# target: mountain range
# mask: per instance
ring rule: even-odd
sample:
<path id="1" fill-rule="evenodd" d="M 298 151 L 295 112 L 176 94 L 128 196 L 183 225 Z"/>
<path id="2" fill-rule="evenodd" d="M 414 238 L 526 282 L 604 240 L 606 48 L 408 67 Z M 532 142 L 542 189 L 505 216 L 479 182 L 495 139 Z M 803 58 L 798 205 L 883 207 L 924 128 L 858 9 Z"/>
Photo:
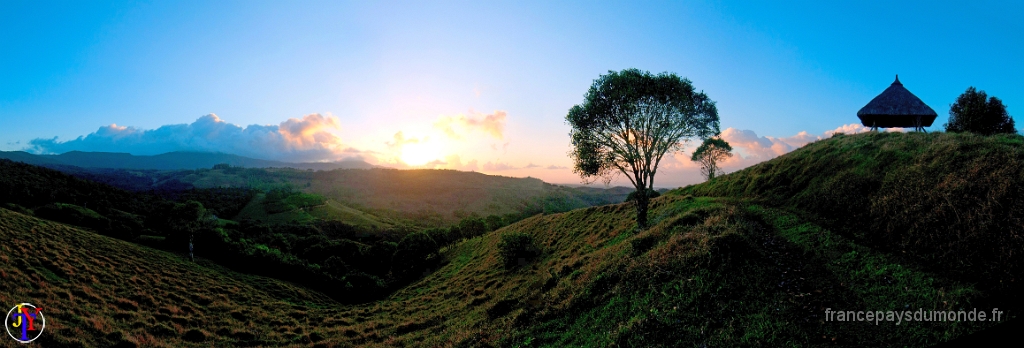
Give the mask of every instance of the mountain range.
<path id="1" fill-rule="evenodd" d="M 156 155 L 133 155 L 128 153 L 90 152 L 75 151 L 54 155 L 37 155 L 22 151 L 0 151 L 0 158 L 48 167 L 67 165 L 85 168 L 144 169 L 163 170 L 192 170 L 202 168 L 210 168 L 217 164 L 227 164 L 237 167 L 259 168 L 284 167 L 299 169 L 328 170 L 339 169 L 367 169 L 377 167 L 361 160 L 346 160 L 335 162 L 314 162 L 296 163 L 257 159 L 232 154 L 201 152 L 173 152 Z"/>

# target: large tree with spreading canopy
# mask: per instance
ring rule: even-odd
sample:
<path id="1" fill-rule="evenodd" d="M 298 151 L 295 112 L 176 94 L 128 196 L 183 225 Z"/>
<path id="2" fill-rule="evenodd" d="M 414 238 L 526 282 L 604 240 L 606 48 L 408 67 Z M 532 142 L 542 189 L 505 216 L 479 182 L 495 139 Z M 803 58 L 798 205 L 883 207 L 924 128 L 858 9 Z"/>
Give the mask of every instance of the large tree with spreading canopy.
<path id="1" fill-rule="evenodd" d="M 690 138 L 704 139 L 720 134 L 716 104 L 702 92 L 696 92 L 689 80 L 667 72 L 656 75 L 636 69 L 628 69 L 619 72 L 611 71 L 594 81 L 582 104 L 573 106 L 565 118 L 572 128 L 570 135 L 573 148 L 570 155 L 574 162 L 574 170 L 587 184 L 602 178 L 606 184 L 619 174 L 626 176 L 637 190 L 635 202 L 638 226 L 643 229 L 647 228 L 648 192 L 653 189 L 654 179 L 658 166 L 665 155 L 681 150 Z"/>

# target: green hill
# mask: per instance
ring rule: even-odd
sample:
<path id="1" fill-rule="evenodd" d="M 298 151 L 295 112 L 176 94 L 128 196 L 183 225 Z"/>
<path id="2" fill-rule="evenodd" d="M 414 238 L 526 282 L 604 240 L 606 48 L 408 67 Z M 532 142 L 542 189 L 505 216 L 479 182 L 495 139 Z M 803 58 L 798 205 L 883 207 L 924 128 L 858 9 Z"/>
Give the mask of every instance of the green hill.
<path id="1" fill-rule="evenodd" d="M 978 136 L 971 134 L 931 133 L 874 133 L 840 136 L 810 144 L 794 152 L 740 171 L 710 183 L 681 189 L 678 193 L 711 196 L 744 197 L 797 211 L 848 236 L 895 254 L 904 254 L 939 270 L 951 270 L 971 281 L 1002 283 L 1015 286 L 1021 282 L 1024 267 L 1024 200 L 1024 137 L 1017 135 Z"/>
<path id="2" fill-rule="evenodd" d="M 900 186 L 922 206 L 909 205 L 913 212 L 942 211 L 941 200 L 929 198 L 936 185 L 885 186 L 891 181 L 901 183 L 919 176 L 900 174 L 904 167 L 928 173 L 925 180 L 986 179 L 962 195 L 968 200 L 1000 190 L 1015 192 L 1024 176 L 1012 170 L 1023 146 L 1019 138 L 940 134 L 867 134 L 822 140 L 781 157 L 706 183 L 672 191 L 652 201 L 650 230 L 637 232 L 629 204 L 617 204 L 535 216 L 442 249 L 443 262 L 422 278 L 379 301 L 360 305 L 343 305 L 307 290 L 272 279 L 235 274 L 201 259 L 194 265 L 181 257 L 0 209 L 0 239 L 14 241 L 0 246 L 0 302 L 32 302 L 44 307 L 54 327 L 44 335 L 51 344 L 178 346 L 264 345 L 485 347 L 594 346 L 929 346 L 992 326 L 999 322 L 842 322 L 826 319 L 826 309 L 845 311 L 980 311 L 1003 310 L 1002 322 L 1018 316 L 1019 304 L 1003 294 L 1019 291 L 1017 267 L 997 272 L 999 260 L 1013 260 L 1015 243 L 988 250 L 989 244 L 928 244 L 951 240 L 952 228 L 938 229 L 943 225 L 974 223 L 973 233 L 994 238 L 1020 231 L 1020 221 L 993 214 L 996 208 L 1017 213 L 1013 199 L 978 207 L 954 204 L 960 214 L 928 216 L 927 221 L 908 215 L 902 223 L 916 228 L 915 218 L 936 229 L 929 237 L 906 245 L 885 245 L 876 228 L 892 225 L 876 220 L 890 213 L 882 203 Z M 503 234 L 520 231 L 532 237 L 541 254 L 509 270 L 501 264 L 498 248 Z M 950 269 L 933 266 L 938 251 L 983 257 Z M 847 181 L 870 189 L 840 190 Z M 1010 226 L 1009 231 L 991 230 L 992 226 Z M 971 176 L 978 168 L 995 170 Z M 986 158 L 999 165 L 984 166 Z M 989 270 L 972 275 L 967 270 Z"/>
<path id="3" fill-rule="evenodd" d="M 525 214 L 525 216 L 547 212 L 559 212 L 596 205 L 622 202 L 627 195 L 615 190 L 586 190 L 549 184 L 535 178 L 514 178 L 451 170 L 413 170 L 372 169 L 368 170 L 340 170 L 315 172 L 306 191 L 321 194 L 327 197 L 368 211 L 384 218 L 401 219 L 422 225 L 443 226 L 457 221 L 472 214 L 480 216 Z"/>
<path id="4" fill-rule="evenodd" d="M 247 188 L 265 191 L 284 189 L 310 194 L 317 194 L 334 201 L 314 211 L 281 213 L 261 210 L 257 200 L 240 218 L 250 218 L 276 222 L 307 221 L 313 218 L 335 219 L 355 225 L 384 227 L 398 224 L 417 227 L 447 227 L 469 217 L 500 217 L 506 220 L 516 220 L 539 213 L 561 212 L 583 207 L 622 202 L 631 190 L 621 187 L 608 188 L 570 187 L 548 184 L 536 178 L 516 178 L 450 170 L 400 170 L 383 168 L 341 169 L 327 165 L 302 169 L 283 167 L 257 168 L 234 165 L 233 155 L 176 152 L 157 156 L 132 156 L 128 154 L 96 153 L 72 153 L 42 156 L 18 152 L 0 152 L 0 162 L 5 157 L 54 169 L 88 181 L 102 183 L 130 191 L 172 193 L 194 189 Z M 151 168 L 176 168 L 194 156 L 194 163 L 211 163 L 221 159 L 226 161 L 193 170 L 160 170 Z M 88 159 L 93 163 L 87 168 L 54 162 L 61 158 Z M 113 162 L 136 163 L 129 169 Z"/>
<path id="5" fill-rule="evenodd" d="M 365 224 L 367 219 L 377 221 L 370 224 L 385 225 L 397 223 L 422 227 L 441 227 L 450 225 L 470 216 L 484 217 L 494 215 L 513 220 L 539 213 L 561 212 L 583 207 L 622 202 L 628 193 L 620 188 L 603 189 L 589 188 L 575 188 L 549 184 L 535 178 L 517 178 L 451 170 L 402 170 L 381 168 L 365 169 L 341 169 L 325 171 L 311 171 L 286 168 L 273 168 L 265 169 L 229 167 L 170 173 L 148 173 L 162 179 L 153 181 L 158 185 L 168 181 L 178 181 L 201 188 L 230 187 L 251 187 L 261 189 L 288 188 L 306 193 L 317 194 L 333 200 L 335 209 L 320 212 L 319 216 L 351 216 L 343 211 L 357 210 L 363 213 L 353 224 Z M 257 211 L 249 210 L 249 216 L 259 216 Z"/>

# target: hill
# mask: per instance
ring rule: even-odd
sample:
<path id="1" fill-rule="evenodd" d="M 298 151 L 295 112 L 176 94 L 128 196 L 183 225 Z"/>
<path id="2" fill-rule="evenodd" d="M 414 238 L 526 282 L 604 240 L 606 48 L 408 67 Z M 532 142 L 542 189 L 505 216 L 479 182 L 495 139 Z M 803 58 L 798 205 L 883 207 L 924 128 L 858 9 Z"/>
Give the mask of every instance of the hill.
<path id="1" fill-rule="evenodd" d="M 797 211 L 852 238 L 896 254 L 905 254 L 923 264 L 934 265 L 936 269 L 951 270 L 972 281 L 1020 284 L 1024 267 L 1024 228 L 1024 152 L 1024 137 L 1017 135 L 980 136 L 971 134 L 931 133 L 913 133 L 905 134 L 874 132 L 848 136 L 839 136 L 810 144 L 789 154 L 748 168 L 710 183 L 683 188 L 678 193 L 708 196 L 744 197 Z"/>
<path id="2" fill-rule="evenodd" d="M 993 323 L 907 323 L 903 326 L 823 321 L 824 307 L 843 310 L 973 308 L 986 304 L 978 290 L 865 247 L 778 210 L 724 200 L 667 195 L 654 200 L 651 229 L 637 235 L 631 222 L 632 208 L 622 204 L 536 217 L 460 244 L 445 252 L 448 262 L 423 279 L 378 302 L 361 305 L 341 305 L 313 292 L 275 280 L 232 273 L 201 259 L 194 265 L 181 256 L 157 251 L 0 209 L 0 234 L 12 243 L 3 246 L 1 302 L 28 301 L 46 307 L 50 325 L 42 344 L 190 346 L 229 345 L 412 346 L 665 346 L 686 345 L 769 346 L 837 343 L 843 345 L 927 345 L 978 330 Z M 528 232 L 544 250 L 541 256 L 522 268 L 502 269 L 496 248 L 502 234 L 512 231 Z"/>
<path id="3" fill-rule="evenodd" d="M 886 202 L 885 182 L 908 176 L 900 167 L 929 172 L 925 180 L 950 180 L 958 174 L 1014 192 L 1024 178 L 1012 170 L 1024 145 L 1019 138 L 940 134 L 868 134 L 825 139 L 773 160 L 705 183 L 671 191 L 652 201 L 649 230 L 636 232 L 631 205 L 617 204 L 535 216 L 491 232 L 460 241 L 440 250 L 443 261 L 421 278 L 382 300 L 360 305 L 341 305 L 308 290 L 270 279 L 235 274 L 201 259 L 194 265 L 177 256 L 0 209 L 0 239 L 14 241 L 1 247 L 0 301 L 35 303 L 54 310 L 52 344 L 102 345 L 118 343 L 161 346 L 260 345 L 497 347 L 582 346 L 927 346 L 956 338 L 1017 317 L 1019 285 L 1017 267 L 997 263 L 1015 256 L 998 253 L 1016 247 L 1014 243 L 997 249 L 965 250 L 966 246 L 986 248 L 988 244 L 966 244 L 957 249 L 938 242 L 951 240 L 952 229 L 936 229 L 929 238 L 898 248 L 878 243 L 876 226 L 890 226 L 877 220 L 875 202 Z M 982 311 L 991 316 L 996 306 L 1004 312 L 998 321 L 948 321 L 849 322 L 826 316 L 826 311 L 892 311 L 896 313 Z M 981 226 L 970 231 L 995 238 L 1021 230 L 1018 220 L 1005 220 L 993 209 L 1016 209 L 1014 201 L 997 204 L 958 207 L 959 219 Z M 541 252 L 507 269 L 498 257 L 501 239 L 513 232 L 526 233 Z M 954 250 L 981 257 L 984 252 L 996 253 L 951 269 L 934 266 L 931 252 Z M 922 207 L 910 204 L 903 209 L 941 210 L 941 200 L 927 200 L 935 185 L 901 185 Z M 846 211 L 867 213 L 853 225 L 823 204 L 846 193 Z M 884 185 L 875 190 L 823 190 L 843 182 L 869 183 L 879 177 Z M 906 219 L 942 225 L 960 223 L 953 214 Z M 995 194 L 987 184 L 979 184 L 966 193 Z M 974 167 L 998 169 L 971 177 Z M 1011 226 L 1010 230 L 990 230 L 991 226 Z M 971 276 L 968 269 L 989 270 Z M 984 166 L 986 158 L 1002 165 Z"/>
<path id="4" fill-rule="evenodd" d="M 577 188 L 548 184 L 536 178 L 516 178 L 450 170 L 403 170 L 380 168 L 365 169 L 303 170 L 291 168 L 246 168 L 222 164 L 194 170 L 176 170 L 85 168 L 63 165 L 45 166 L 91 181 L 100 182 L 131 191 L 181 191 L 197 188 L 249 188 L 261 190 L 284 189 L 323 196 L 331 200 L 312 212 L 268 212 L 260 209 L 260 196 L 250 206 L 238 219 L 258 219 L 264 221 L 303 221 L 315 217 L 330 219 L 352 217 L 352 224 L 382 226 L 402 224 L 424 227 L 444 227 L 473 216 L 484 218 L 491 215 L 508 220 L 516 220 L 539 213 L 561 212 L 589 206 L 622 202 L 631 190 L 621 187 L 606 188 L 581 187 Z"/>
<path id="5" fill-rule="evenodd" d="M 61 165 L 88 168 L 171 170 L 210 168 L 218 164 L 227 164 L 238 167 L 258 168 L 285 167 L 300 169 L 327 170 L 349 168 L 370 168 L 375 167 L 361 160 L 349 160 L 336 162 L 316 163 L 295 163 L 255 159 L 231 154 L 199 152 L 172 152 L 163 154 L 147 156 L 143 155 L 139 156 L 123 153 L 91 152 L 74 151 L 55 155 L 36 155 L 21 151 L 12 151 L 8 152 L 0 151 L 0 157 L 30 164 L 45 166 Z"/>
<path id="6" fill-rule="evenodd" d="M 316 193 L 369 211 L 385 218 L 410 220 L 422 224 L 440 226 L 457 221 L 471 215 L 484 216 L 492 215 L 503 216 L 515 215 L 528 216 L 540 213 L 562 212 L 578 208 L 622 202 L 629 193 L 617 189 L 573 188 L 549 184 L 535 178 L 516 178 L 450 170 L 400 170 L 379 168 L 367 170 L 339 170 L 315 172 L 304 191 Z"/>

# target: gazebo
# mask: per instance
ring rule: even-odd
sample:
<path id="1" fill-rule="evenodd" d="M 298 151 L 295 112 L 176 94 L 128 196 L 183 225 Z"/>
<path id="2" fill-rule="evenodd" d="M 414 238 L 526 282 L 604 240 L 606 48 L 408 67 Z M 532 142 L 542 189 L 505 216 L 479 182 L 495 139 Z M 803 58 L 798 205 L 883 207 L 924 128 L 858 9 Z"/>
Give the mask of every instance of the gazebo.
<path id="1" fill-rule="evenodd" d="M 930 127 L 937 116 L 936 112 L 904 87 L 896 75 L 896 79 L 891 85 L 856 113 L 864 126 L 869 127 L 873 130 L 880 128 L 900 127 L 907 128 L 913 127 L 917 131 L 925 131 L 924 127 Z"/>

